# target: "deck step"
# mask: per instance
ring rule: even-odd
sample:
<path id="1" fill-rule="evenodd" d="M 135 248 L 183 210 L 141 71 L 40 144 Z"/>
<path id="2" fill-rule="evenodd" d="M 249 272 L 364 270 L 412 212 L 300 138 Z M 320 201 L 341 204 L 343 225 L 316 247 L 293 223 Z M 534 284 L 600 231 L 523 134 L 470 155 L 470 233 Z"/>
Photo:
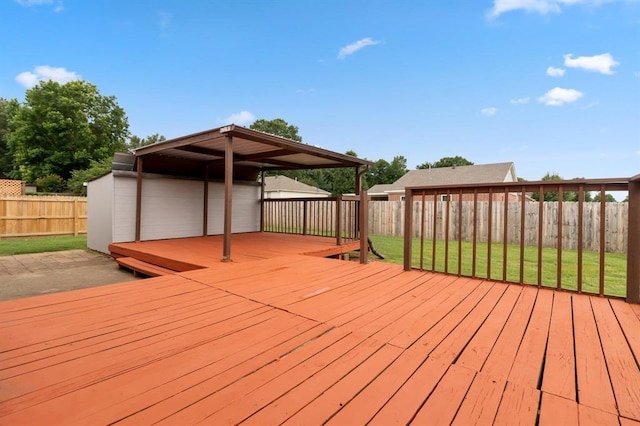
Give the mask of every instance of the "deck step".
<path id="1" fill-rule="evenodd" d="M 171 275 L 176 274 L 176 271 L 169 269 L 156 265 L 131 257 L 120 257 L 115 259 L 120 266 L 142 274 L 153 277 L 158 276 Z"/>

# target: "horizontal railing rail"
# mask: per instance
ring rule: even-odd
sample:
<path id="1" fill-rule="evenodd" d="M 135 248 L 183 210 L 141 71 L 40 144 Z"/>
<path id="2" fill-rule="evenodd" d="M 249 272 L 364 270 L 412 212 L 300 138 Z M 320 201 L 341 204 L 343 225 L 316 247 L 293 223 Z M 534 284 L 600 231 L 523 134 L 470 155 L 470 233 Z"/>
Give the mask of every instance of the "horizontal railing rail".
<path id="1" fill-rule="evenodd" d="M 613 296 L 624 296 L 630 301 L 638 302 L 640 277 L 635 264 L 640 263 L 640 229 L 638 177 L 631 178 L 585 179 L 565 181 L 510 182 L 478 185 L 474 184 L 408 187 L 405 194 L 404 239 L 404 265 L 406 270 L 418 269 L 505 282 L 553 287 L 557 289 Z M 606 194 L 611 191 L 628 192 L 628 217 L 620 221 L 625 229 L 609 229 L 605 213 L 607 209 Z M 627 249 L 626 261 L 616 258 L 616 265 L 624 265 L 616 271 L 607 271 L 608 260 L 624 255 L 607 253 L 607 236 L 623 232 Z M 597 229 L 584 227 L 586 192 L 594 192 L 600 196 Z M 585 232 L 591 233 L 598 243 L 595 252 L 584 248 Z M 543 247 L 543 235 L 550 234 L 556 239 L 555 248 Z M 532 248 L 530 235 L 525 242 L 525 227 L 529 230 L 536 227 L 537 237 Z M 568 249 L 569 232 L 577 232 L 577 243 L 575 249 Z M 553 209 L 544 208 L 545 196 L 558 200 Z M 533 193 L 538 194 L 538 202 L 530 198 Z M 570 198 L 575 201 L 564 200 L 567 193 L 572 193 Z M 608 288 L 608 281 L 616 282 Z M 501 219 L 496 227 L 498 215 Z"/>
<path id="2" fill-rule="evenodd" d="M 358 227 L 359 199 L 355 197 L 345 197 L 307 198 L 265 199 L 263 206 L 263 230 L 269 232 L 330 237 L 335 237 L 338 245 L 347 240 L 355 240 L 359 238 Z"/>

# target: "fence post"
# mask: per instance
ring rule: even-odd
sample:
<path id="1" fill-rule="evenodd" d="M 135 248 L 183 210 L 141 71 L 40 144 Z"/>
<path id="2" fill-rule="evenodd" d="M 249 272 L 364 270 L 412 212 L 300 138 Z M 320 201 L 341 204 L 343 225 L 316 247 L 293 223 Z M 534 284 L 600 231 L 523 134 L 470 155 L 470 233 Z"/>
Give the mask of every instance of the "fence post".
<path id="1" fill-rule="evenodd" d="M 78 236 L 78 200 L 74 198 L 73 203 L 73 234 L 74 236 Z"/>
<path id="2" fill-rule="evenodd" d="M 335 211 L 336 213 L 336 221 L 335 225 L 336 235 L 336 243 L 338 246 L 342 245 L 342 234 L 341 219 L 342 201 L 342 197 L 340 194 L 336 199 L 336 207 Z"/>
<path id="3" fill-rule="evenodd" d="M 359 211 L 359 222 L 360 244 L 360 263 L 364 264 L 368 263 L 368 253 L 369 249 L 368 240 L 368 195 L 366 190 L 362 190 L 360 194 Z"/>
<path id="4" fill-rule="evenodd" d="M 408 188 L 405 191 L 405 212 L 404 235 L 404 270 L 409 272 L 412 268 L 412 235 L 413 213 L 413 193 L 412 189 Z"/>
<path id="5" fill-rule="evenodd" d="M 626 299 L 628 303 L 640 303 L 640 175 L 636 175 L 629 180 L 628 195 L 628 216 L 629 214 L 628 233 L 627 264 L 627 286 Z"/>

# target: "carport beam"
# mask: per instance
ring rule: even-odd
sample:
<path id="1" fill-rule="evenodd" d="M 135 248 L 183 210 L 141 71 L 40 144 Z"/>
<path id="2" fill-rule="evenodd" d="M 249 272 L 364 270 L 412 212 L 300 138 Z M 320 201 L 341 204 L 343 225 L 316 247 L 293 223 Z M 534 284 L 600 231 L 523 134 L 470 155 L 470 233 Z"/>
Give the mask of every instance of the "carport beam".
<path id="1" fill-rule="evenodd" d="M 141 237 L 141 212 L 142 190 L 142 182 L 143 164 L 143 160 L 141 156 L 136 158 L 137 163 L 136 188 L 136 206 L 135 229 L 135 241 L 140 243 Z"/>

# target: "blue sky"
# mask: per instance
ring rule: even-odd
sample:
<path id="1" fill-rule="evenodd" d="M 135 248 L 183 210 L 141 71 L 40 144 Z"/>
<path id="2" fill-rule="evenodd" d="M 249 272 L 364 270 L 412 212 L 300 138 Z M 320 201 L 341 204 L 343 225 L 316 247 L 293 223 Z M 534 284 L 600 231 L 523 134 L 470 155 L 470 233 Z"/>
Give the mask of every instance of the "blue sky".
<path id="1" fill-rule="evenodd" d="M 305 142 L 341 152 L 355 150 L 361 158 L 390 160 L 396 155 L 406 156 L 409 167 L 446 156 L 461 155 L 478 164 L 514 160 L 518 175 L 534 181 L 550 171 L 565 177 L 620 177 L 640 174 L 640 0 L 564 0 L 334 1 L 264 0 L 242 1 L 1 0 L 0 5 L 0 97 L 23 99 L 26 88 L 46 78 L 62 82 L 80 77 L 96 85 L 104 95 L 114 95 L 127 113 L 132 133 L 142 137 L 158 132 L 170 138 L 235 122 L 247 126 L 256 118 L 282 118 L 298 127 Z"/>

